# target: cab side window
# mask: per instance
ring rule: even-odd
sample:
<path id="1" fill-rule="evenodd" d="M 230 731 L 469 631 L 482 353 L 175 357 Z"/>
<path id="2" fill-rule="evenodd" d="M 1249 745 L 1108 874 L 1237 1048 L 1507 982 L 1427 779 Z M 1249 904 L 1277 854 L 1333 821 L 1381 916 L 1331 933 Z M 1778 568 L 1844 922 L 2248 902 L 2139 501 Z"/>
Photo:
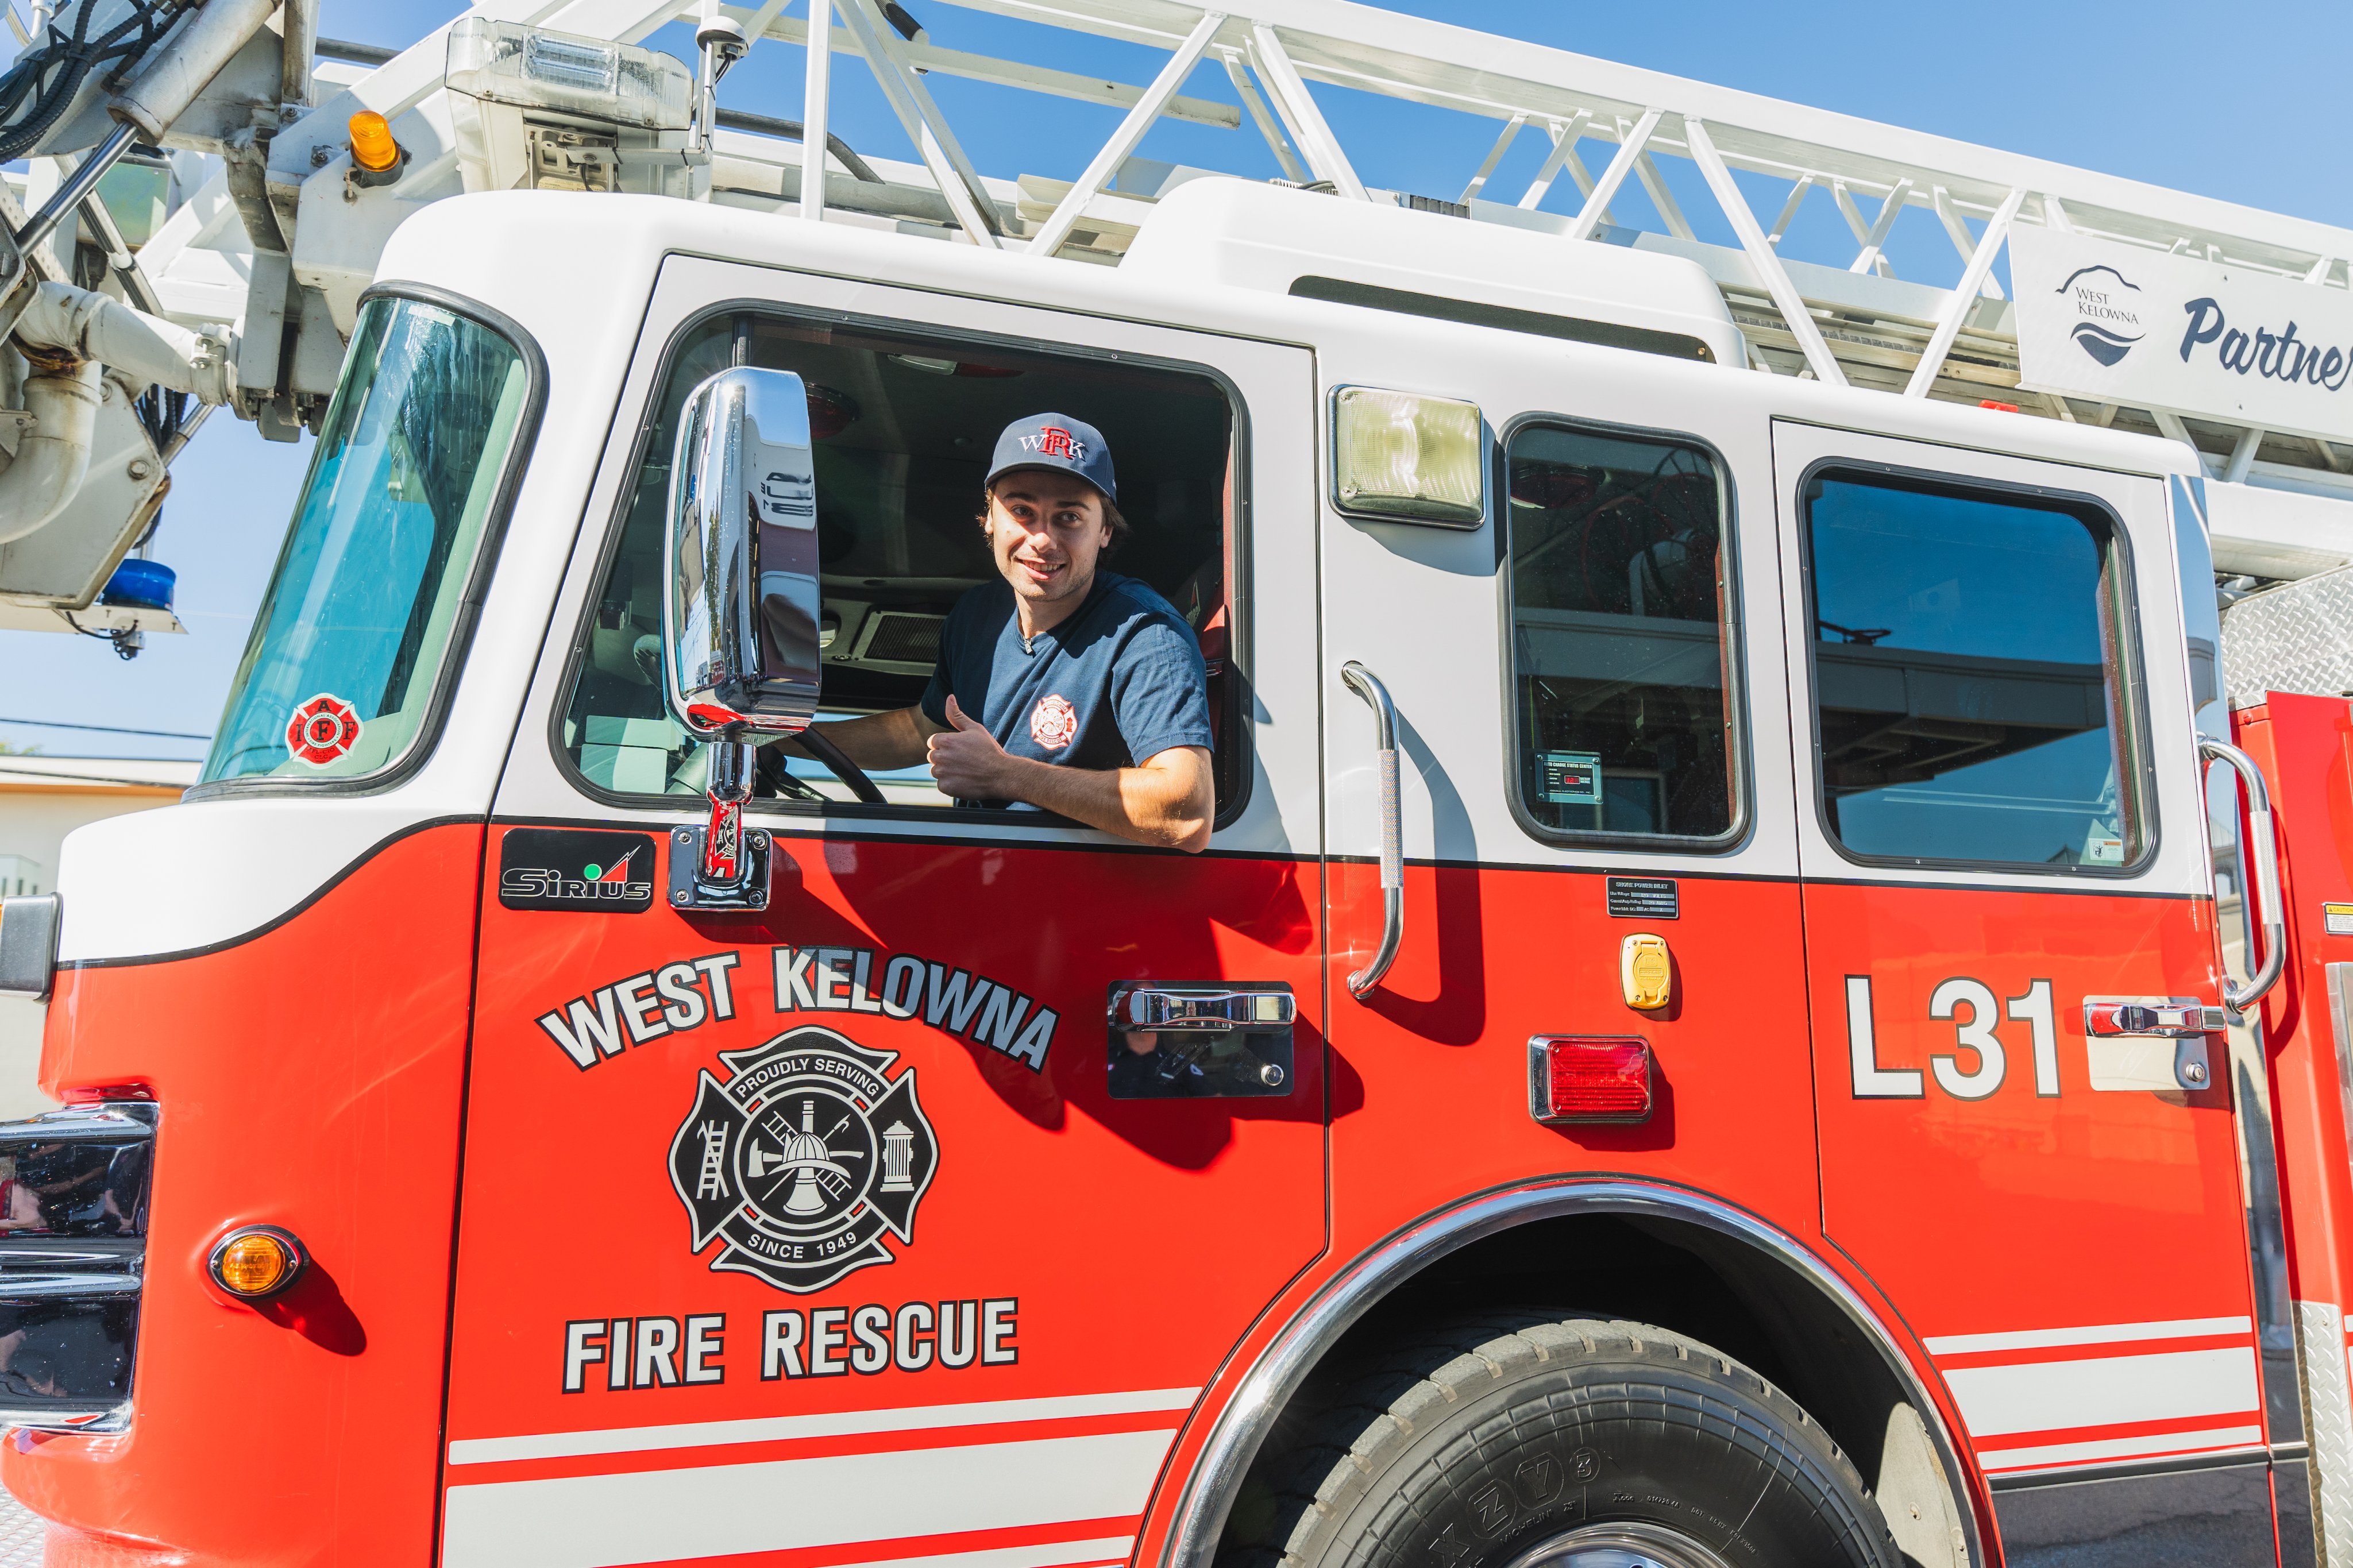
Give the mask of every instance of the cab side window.
<path id="1" fill-rule="evenodd" d="M 932 675 L 946 616 L 965 591 L 997 578 L 982 527 L 983 483 L 998 431 L 1016 418 L 1053 410 L 1094 423 L 1115 455 L 1129 540 L 1104 558 L 1103 569 L 1142 579 L 1167 598 L 1198 637 L 1208 666 L 1219 799 L 1231 800 L 1240 773 L 1235 679 L 1228 672 L 1236 412 L 1223 383 L 1208 374 L 1018 348 L 933 341 L 767 314 L 710 319 L 681 340 L 652 415 L 635 489 L 583 632 L 559 743 L 589 786 L 616 795 L 701 795 L 708 763 L 702 749 L 668 714 L 659 679 L 663 581 L 659 552 L 679 410 L 691 388 L 735 363 L 797 372 L 807 386 L 819 501 L 821 721 L 914 706 Z M 817 762 L 766 747 L 755 787 L 760 796 L 858 810 L 849 789 Z M 924 767 L 872 775 L 892 807 L 949 807 Z"/>
<path id="2" fill-rule="evenodd" d="M 1513 434 L 1506 453 L 1509 490 L 1504 538 L 1511 603 L 1511 683 L 1521 819 L 1545 836 L 1723 839 L 1739 816 L 1736 749 L 1731 742 L 1733 646 L 1727 618 L 1726 489 L 1715 458 L 1690 443 L 1535 424 Z"/>
<path id="3" fill-rule="evenodd" d="M 1832 469 L 1812 475 L 1804 489 L 1820 798 L 1826 828 L 1854 856 L 1901 861 L 2120 869 L 2141 858 L 2145 836 L 2130 668 L 2125 563 L 2115 521 L 2101 508 L 1897 477 Z"/>

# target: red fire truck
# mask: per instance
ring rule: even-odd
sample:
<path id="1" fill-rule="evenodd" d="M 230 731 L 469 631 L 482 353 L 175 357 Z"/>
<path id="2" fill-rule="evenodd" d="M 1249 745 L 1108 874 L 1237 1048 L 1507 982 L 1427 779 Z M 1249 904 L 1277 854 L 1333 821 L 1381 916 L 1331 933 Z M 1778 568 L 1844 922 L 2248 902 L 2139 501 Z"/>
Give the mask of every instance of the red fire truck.
<path id="1" fill-rule="evenodd" d="M 2353 1519 L 2346 1341 L 2353 728 L 2343 699 L 2224 687 L 2205 467 L 2182 439 L 1774 374 L 1700 261 L 1323 191 L 1198 178 L 1162 190 L 1115 268 L 649 194 L 492 190 L 420 206 L 387 241 L 204 777 L 184 804 L 77 833 L 54 896 L 0 910 L 0 980 L 50 998 L 43 1079 L 67 1109 L 0 1131 L 6 1488 L 48 1521 L 52 1565 L 533 1565 L 1573 1568 L 2326 1562 Z M 956 809 L 930 779 L 770 743 L 811 721 L 908 705 L 932 673 L 946 610 L 992 569 L 969 519 L 995 432 L 1046 408 L 1085 417 L 1113 447 L 1133 538 L 1118 561 L 1186 616 L 1208 668 L 1219 815 L 1204 854 L 1145 849 L 1033 810 Z"/>

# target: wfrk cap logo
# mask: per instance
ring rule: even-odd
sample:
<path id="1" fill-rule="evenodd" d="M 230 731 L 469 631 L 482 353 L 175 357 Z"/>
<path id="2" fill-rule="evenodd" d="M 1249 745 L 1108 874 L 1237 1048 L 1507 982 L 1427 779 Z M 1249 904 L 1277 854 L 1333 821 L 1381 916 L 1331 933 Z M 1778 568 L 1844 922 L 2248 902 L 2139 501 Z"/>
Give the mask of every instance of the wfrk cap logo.
<path id="1" fill-rule="evenodd" d="M 1014 421 L 1002 430 L 994 450 L 986 483 L 993 488 L 1003 475 L 1018 468 L 1045 468 L 1069 472 L 1090 483 L 1108 499 L 1116 500 L 1116 481 L 1108 445 L 1096 428 L 1083 421 L 1056 413 L 1042 413 Z"/>
<path id="2" fill-rule="evenodd" d="M 915 1211 L 937 1168 L 937 1142 L 917 1099 L 915 1070 L 886 1076 L 897 1054 L 866 1048 L 826 1028 L 806 1025 L 753 1048 L 719 1054 L 727 1079 L 701 1073 L 697 1100 L 670 1150 L 673 1185 L 691 1221 L 691 1250 L 699 1254 L 716 1237 L 724 1243 L 709 1268 L 751 1273 L 788 1292 L 816 1292 L 861 1268 L 895 1261 L 884 1233 L 911 1245 Z"/>

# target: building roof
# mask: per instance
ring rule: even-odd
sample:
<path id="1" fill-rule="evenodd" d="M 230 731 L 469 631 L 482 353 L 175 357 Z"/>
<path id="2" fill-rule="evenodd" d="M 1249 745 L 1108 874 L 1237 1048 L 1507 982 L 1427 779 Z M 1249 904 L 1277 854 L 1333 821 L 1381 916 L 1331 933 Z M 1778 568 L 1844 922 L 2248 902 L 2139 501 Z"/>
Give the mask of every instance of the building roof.
<path id="1" fill-rule="evenodd" d="M 175 795 L 195 783 L 202 765 L 195 761 L 76 757 L 40 755 L 0 755 L 0 792 L 74 794 L 118 792 L 145 795 Z"/>

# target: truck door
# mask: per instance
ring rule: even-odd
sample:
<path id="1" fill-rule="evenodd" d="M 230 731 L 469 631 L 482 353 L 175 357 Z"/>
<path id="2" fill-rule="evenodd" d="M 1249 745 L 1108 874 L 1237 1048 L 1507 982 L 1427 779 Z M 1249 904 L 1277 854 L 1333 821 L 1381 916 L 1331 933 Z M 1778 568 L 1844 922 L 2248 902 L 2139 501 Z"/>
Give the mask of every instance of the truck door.
<path id="1" fill-rule="evenodd" d="M 1453 490 L 1454 516 L 1382 496 L 1339 456 L 1328 482 L 1322 556 L 1330 907 L 1335 1252 L 1371 1247 L 1388 1226 L 1535 1173 L 1610 1174 L 1725 1194 L 1796 1234 L 1816 1223 L 1810 1100 L 1783 688 L 1750 662 L 1778 658 L 1780 594 L 1768 510 L 1736 482 L 1746 466 L 1762 486 L 1764 441 L 1723 447 L 1702 430 L 1694 383 L 1636 361 L 1607 376 L 1566 375 L 1552 363 L 1367 333 L 1364 343 L 1320 346 L 1336 454 L 1355 454 L 1357 407 L 1422 430 L 1417 457 L 1431 472 L 1486 478 Z M 1617 1119 L 1541 1125 L 1530 1113 L 1531 1049 L 1558 1037 L 1593 1061 L 1650 1058 L 1653 1089 L 1646 1117 L 1630 1124 L 1626 1105 L 1583 1109 Z M 1383 709 L 1391 709 L 1398 809 L 1383 812 Z M 1664 961 L 1663 986 L 1639 996 L 1628 980 L 1643 959 Z M 1385 895 L 1383 857 L 1391 823 L 1402 886 L 1393 905 Z M 1609 1261 L 1620 1280 L 1664 1263 L 1639 1250 Z M 1448 466 L 1447 429 L 1472 456 Z M 1410 364 L 1412 393 L 1388 391 Z"/>
<path id="2" fill-rule="evenodd" d="M 1314 617 L 1257 615 L 1250 587 L 1313 580 L 1311 364 L 1303 351 L 816 276 L 672 257 L 663 268 L 499 802 L 486 863 L 448 1397 L 444 1563 L 569 1568 L 766 1552 L 786 1563 L 925 1557 L 1039 1567 L 1124 1562 L 1176 1427 L 1250 1320 L 1325 1244 Z M 765 752 L 746 825 L 774 835 L 774 891 L 764 913 L 702 912 L 671 906 L 677 835 L 703 819 L 703 753 L 667 715 L 658 686 L 664 569 L 659 544 L 678 407 L 690 387 L 733 363 L 794 371 L 807 385 L 818 502 L 825 718 L 906 706 L 920 697 L 948 608 L 995 573 L 976 517 L 997 432 L 1017 417 L 1060 411 L 1098 426 L 1112 447 L 1132 539 L 1107 564 L 1157 588 L 1194 626 L 1208 664 L 1222 816 L 1207 855 L 1146 850 L 1031 811 L 955 809 L 920 768 L 849 784 L 808 761 Z M 1198 1005 L 1201 990 L 1242 993 L 1261 1028 L 1216 1035 L 1106 1030 L 1114 987 L 1153 985 L 1146 1016 Z"/>
<path id="3" fill-rule="evenodd" d="M 1801 797 L 1799 827 L 1826 1231 L 1903 1310 L 1950 1386 L 1992 1487 L 2010 1552 L 2105 1540 L 2143 1525 L 2205 1546 L 2200 1562 L 2273 1561 L 2263 1407 L 2232 1110 L 2219 1025 L 2221 986 L 2179 595 L 2170 531 L 2162 481 L 1783 423 L 1774 437 Z"/>

